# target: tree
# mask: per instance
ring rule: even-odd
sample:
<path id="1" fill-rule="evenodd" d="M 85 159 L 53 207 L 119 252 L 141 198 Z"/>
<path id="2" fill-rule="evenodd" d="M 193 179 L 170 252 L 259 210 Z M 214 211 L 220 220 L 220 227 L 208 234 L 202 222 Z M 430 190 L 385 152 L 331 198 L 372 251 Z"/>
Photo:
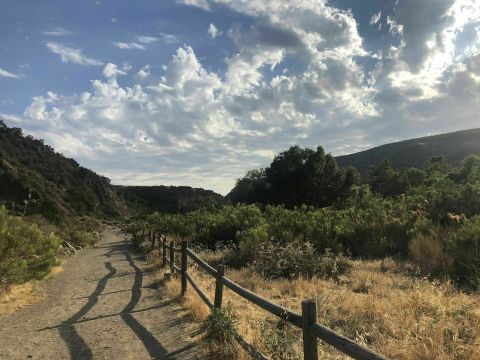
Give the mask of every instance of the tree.
<path id="1" fill-rule="evenodd" d="M 386 159 L 375 167 L 370 167 L 368 174 L 368 181 L 371 187 L 372 191 L 383 196 L 394 196 L 402 194 L 405 190 L 405 184 L 401 180 L 398 171 L 393 168 L 392 167 L 387 159 Z"/>
<path id="2" fill-rule="evenodd" d="M 327 206 L 331 204 L 336 200 L 347 195 L 348 191 L 355 181 L 354 171 L 351 169 L 344 170 L 338 166 L 334 158 L 329 154 L 325 155 L 323 148 L 319 146 L 315 151 L 311 149 L 292 146 L 290 149 L 277 155 L 271 164 L 265 171 L 267 183 L 270 185 L 271 203 L 282 204 L 288 207 L 297 206 L 303 204 L 319 207 Z"/>
<path id="3" fill-rule="evenodd" d="M 261 203 L 267 203 L 269 196 L 269 187 L 266 181 L 265 170 L 263 169 L 255 170 L 248 170 L 243 178 L 237 179 L 235 187 L 232 190 L 227 196 L 227 198 L 234 203 L 245 203 L 249 204 L 258 202 Z"/>

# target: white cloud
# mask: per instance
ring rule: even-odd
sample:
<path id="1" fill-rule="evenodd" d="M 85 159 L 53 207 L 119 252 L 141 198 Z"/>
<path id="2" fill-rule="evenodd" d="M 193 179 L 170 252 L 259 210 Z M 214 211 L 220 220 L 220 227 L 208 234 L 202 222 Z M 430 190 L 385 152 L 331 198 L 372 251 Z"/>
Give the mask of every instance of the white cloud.
<path id="1" fill-rule="evenodd" d="M 178 36 L 171 34 L 164 33 L 160 33 L 160 34 L 166 43 L 171 44 L 180 42 L 180 40 Z"/>
<path id="2" fill-rule="evenodd" d="M 137 36 L 138 43 L 139 42 L 143 44 L 150 44 L 158 41 L 159 39 L 157 37 L 147 36 Z"/>
<path id="3" fill-rule="evenodd" d="M 151 68 L 150 70 L 150 65 L 146 65 L 140 69 L 137 73 L 137 75 L 141 78 L 148 78 L 146 77 L 150 76 Z"/>
<path id="4" fill-rule="evenodd" d="M 0 69 L 0 77 L 4 77 L 9 78 L 19 79 L 24 77 L 24 75 L 20 74 L 16 74 L 8 71 L 1 68 Z"/>
<path id="5" fill-rule="evenodd" d="M 60 37 L 65 36 L 71 35 L 74 34 L 70 31 L 64 28 L 60 27 L 56 27 L 47 31 L 43 31 L 43 33 L 44 35 Z"/>
<path id="6" fill-rule="evenodd" d="M 114 42 L 113 45 L 120 49 L 127 50 L 135 49 L 138 50 L 144 50 L 146 49 L 145 46 L 135 42 L 128 42 L 130 43 L 122 42 Z"/>
<path id="7" fill-rule="evenodd" d="M 478 126 L 480 82 L 480 10 L 471 0 L 458 0 L 452 3 L 434 0 L 397 2 L 395 10 L 386 20 L 390 34 L 386 48 L 367 51 L 352 12 L 337 9 L 322 0 L 299 0 L 294 2 L 271 0 L 236 1 L 232 0 L 202 1 L 182 1 L 211 10 L 221 4 L 250 18 L 249 26 L 234 26 L 227 32 L 236 49 L 225 58 L 225 69 L 212 70 L 197 57 L 193 48 L 188 46 L 179 47 L 164 67 L 159 64 L 146 65 L 132 75 L 133 86 L 120 86 L 115 78 L 131 70 L 108 62 L 103 71 L 105 78 L 93 80 L 90 89 L 82 94 L 67 96 L 50 93 L 34 98 L 21 119 L 22 127 L 45 139 L 60 151 L 79 159 L 82 163 L 112 178 L 115 183 L 138 184 L 166 184 L 203 186 L 225 193 L 233 186 L 235 178 L 242 175 L 246 169 L 264 166 L 270 162 L 272 155 L 294 144 L 313 147 L 320 145 L 336 155 L 361 150 L 385 142 L 428 134 Z M 363 67 L 366 62 L 376 64 L 372 69 Z M 377 13 L 374 24 L 379 24 L 381 14 Z M 137 37 L 135 44 L 148 45 Z"/>
<path id="8" fill-rule="evenodd" d="M 108 79 L 116 79 L 117 76 L 123 75 L 127 75 L 127 72 L 125 71 L 120 70 L 117 65 L 112 63 L 108 63 L 105 67 L 103 71 L 103 75 Z"/>
<path id="9" fill-rule="evenodd" d="M 193 6 L 204 9 L 204 10 L 208 11 L 210 10 L 210 6 L 208 1 L 206 0 L 177 0 L 177 2 L 182 4 L 187 5 Z"/>
<path id="10" fill-rule="evenodd" d="M 219 31 L 216 26 L 212 23 L 210 23 L 208 30 L 209 31 L 207 31 L 211 38 L 214 39 L 218 36 L 222 35 L 222 32 Z"/>
<path id="11" fill-rule="evenodd" d="M 370 25 L 374 25 L 379 23 L 381 18 L 381 11 L 377 12 L 379 13 L 374 13 L 371 18 L 369 22 Z"/>
<path id="12" fill-rule="evenodd" d="M 96 66 L 103 65 L 103 62 L 83 55 L 81 49 L 70 48 L 54 42 L 47 42 L 46 45 L 49 50 L 53 53 L 60 55 L 62 62 L 67 63 L 71 62 L 72 63 L 83 65 L 87 65 Z"/>

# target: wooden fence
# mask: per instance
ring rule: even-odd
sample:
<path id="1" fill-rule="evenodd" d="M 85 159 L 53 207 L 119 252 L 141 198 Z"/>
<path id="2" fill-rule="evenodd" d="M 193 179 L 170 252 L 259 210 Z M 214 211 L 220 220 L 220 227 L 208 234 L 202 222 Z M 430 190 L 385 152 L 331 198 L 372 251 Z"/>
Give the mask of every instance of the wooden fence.
<path id="1" fill-rule="evenodd" d="M 298 314 L 266 299 L 261 296 L 250 291 L 235 283 L 224 275 L 225 265 L 220 265 L 215 269 L 199 257 L 188 245 L 187 241 L 183 241 L 180 247 L 175 245 L 173 241 L 168 244 L 165 238 L 161 239 L 162 261 L 163 268 L 169 266 L 171 274 L 181 273 L 181 294 L 185 296 L 188 282 L 210 309 L 221 309 L 222 305 L 224 287 L 228 288 L 240 296 L 272 314 L 301 329 L 303 333 L 303 348 L 305 360 L 318 360 L 318 353 L 317 340 L 320 339 L 345 354 L 355 359 L 364 360 L 378 360 L 386 358 L 322 325 L 317 322 L 317 305 L 315 300 L 305 300 L 301 302 L 302 314 Z M 190 258 L 195 263 L 206 273 L 215 279 L 215 295 L 212 302 L 196 283 L 188 272 L 188 265 Z M 268 358 L 252 346 L 238 334 L 234 335 L 240 346 L 254 358 L 264 360 Z M 175 263 L 175 256 L 176 252 L 181 255 L 180 268 Z M 149 233 L 148 238 L 155 243 L 155 234 Z"/>

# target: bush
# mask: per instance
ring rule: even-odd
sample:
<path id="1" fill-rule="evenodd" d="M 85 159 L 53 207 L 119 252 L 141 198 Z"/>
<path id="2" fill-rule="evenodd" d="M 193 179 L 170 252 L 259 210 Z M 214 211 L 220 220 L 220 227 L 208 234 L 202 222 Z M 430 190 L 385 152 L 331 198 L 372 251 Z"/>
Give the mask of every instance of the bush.
<path id="1" fill-rule="evenodd" d="M 421 273 L 425 275 L 434 275 L 449 274 L 452 269 L 452 258 L 446 254 L 444 250 L 444 247 L 440 239 L 436 236 L 420 234 L 411 240 L 409 247 L 411 258 L 418 267 Z"/>
<path id="2" fill-rule="evenodd" d="M 51 267 L 56 264 L 59 247 L 62 240 L 52 233 L 48 235 L 44 233 L 35 225 L 30 224 L 26 222 L 21 218 L 8 215 L 4 208 L 0 208 L 0 281 L 7 284 L 23 282 L 33 278 L 39 278 L 47 274 Z"/>
<path id="3" fill-rule="evenodd" d="M 300 336 L 295 333 L 293 326 L 284 320 L 276 321 L 266 320 L 262 323 L 261 332 L 262 342 L 266 350 L 266 352 L 272 359 L 285 360 L 298 360 L 301 358 L 295 348 L 295 344 Z"/>
<path id="4" fill-rule="evenodd" d="M 457 282 L 468 285 L 476 290 L 480 289 L 479 285 L 480 263 L 480 216 L 478 215 L 466 221 L 453 234 L 448 245 L 454 261 L 453 266 L 453 271 L 452 275 Z"/>
<path id="5" fill-rule="evenodd" d="M 228 305 L 221 309 L 221 310 L 214 308 L 212 312 L 204 321 L 204 326 L 206 330 L 206 337 L 211 353 L 217 355 L 221 359 L 234 359 L 236 354 L 234 343 L 235 343 L 235 337 L 238 318 L 233 309 L 233 308 Z"/>
<path id="6" fill-rule="evenodd" d="M 349 260 L 341 254 L 335 255 L 331 250 L 327 249 L 324 255 L 319 256 L 316 252 L 312 244 L 308 242 L 302 244 L 298 242 L 294 242 L 283 246 L 279 246 L 273 243 L 269 243 L 263 246 L 258 252 L 257 258 L 254 263 L 254 269 L 265 277 L 274 279 L 277 278 L 296 278 L 301 276 L 306 278 L 310 278 L 316 275 L 323 278 L 338 279 L 338 276 L 349 270 L 351 266 Z"/>

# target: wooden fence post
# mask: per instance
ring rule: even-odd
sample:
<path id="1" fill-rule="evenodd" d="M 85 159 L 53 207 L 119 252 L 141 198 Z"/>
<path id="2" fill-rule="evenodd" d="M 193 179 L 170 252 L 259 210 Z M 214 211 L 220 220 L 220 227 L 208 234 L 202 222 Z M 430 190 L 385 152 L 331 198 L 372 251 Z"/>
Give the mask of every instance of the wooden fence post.
<path id="1" fill-rule="evenodd" d="M 316 301 L 314 300 L 303 300 L 302 303 L 302 316 L 303 340 L 304 356 L 304 360 L 318 360 L 318 353 L 317 340 L 316 336 L 312 334 L 310 330 L 312 325 L 317 322 Z"/>
<path id="2" fill-rule="evenodd" d="M 187 276 L 188 260 L 187 255 L 188 257 L 187 250 L 188 242 L 185 240 L 183 240 L 181 245 L 182 249 L 181 268 L 181 293 L 183 297 L 186 293 L 187 289 Z"/>
<path id="3" fill-rule="evenodd" d="M 167 262 L 167 251 L 166 240 L 164 237 L 161 241 L 162 247 L 162 268 L 166 268 Z"/>
<path id="4" fill-rule="evenodd" d="M 174 262 L 175 258 L 174 247 L 174 242 L 172 241 L 170 241 L 170 271 L 173 275 L 175 269 L 174 267 L 175 263 Z"/>
<path id="5" fill-rule="evenodd" d="M 224 265 L 219 265 L 217 269 L 216 285 L 215 292 L 214 304 L 214 308 L 219 309 L 221 309 L 222 305 L 223 291 L 223 283 L 222 279 L 224 275 L 225 267 Z"/>

